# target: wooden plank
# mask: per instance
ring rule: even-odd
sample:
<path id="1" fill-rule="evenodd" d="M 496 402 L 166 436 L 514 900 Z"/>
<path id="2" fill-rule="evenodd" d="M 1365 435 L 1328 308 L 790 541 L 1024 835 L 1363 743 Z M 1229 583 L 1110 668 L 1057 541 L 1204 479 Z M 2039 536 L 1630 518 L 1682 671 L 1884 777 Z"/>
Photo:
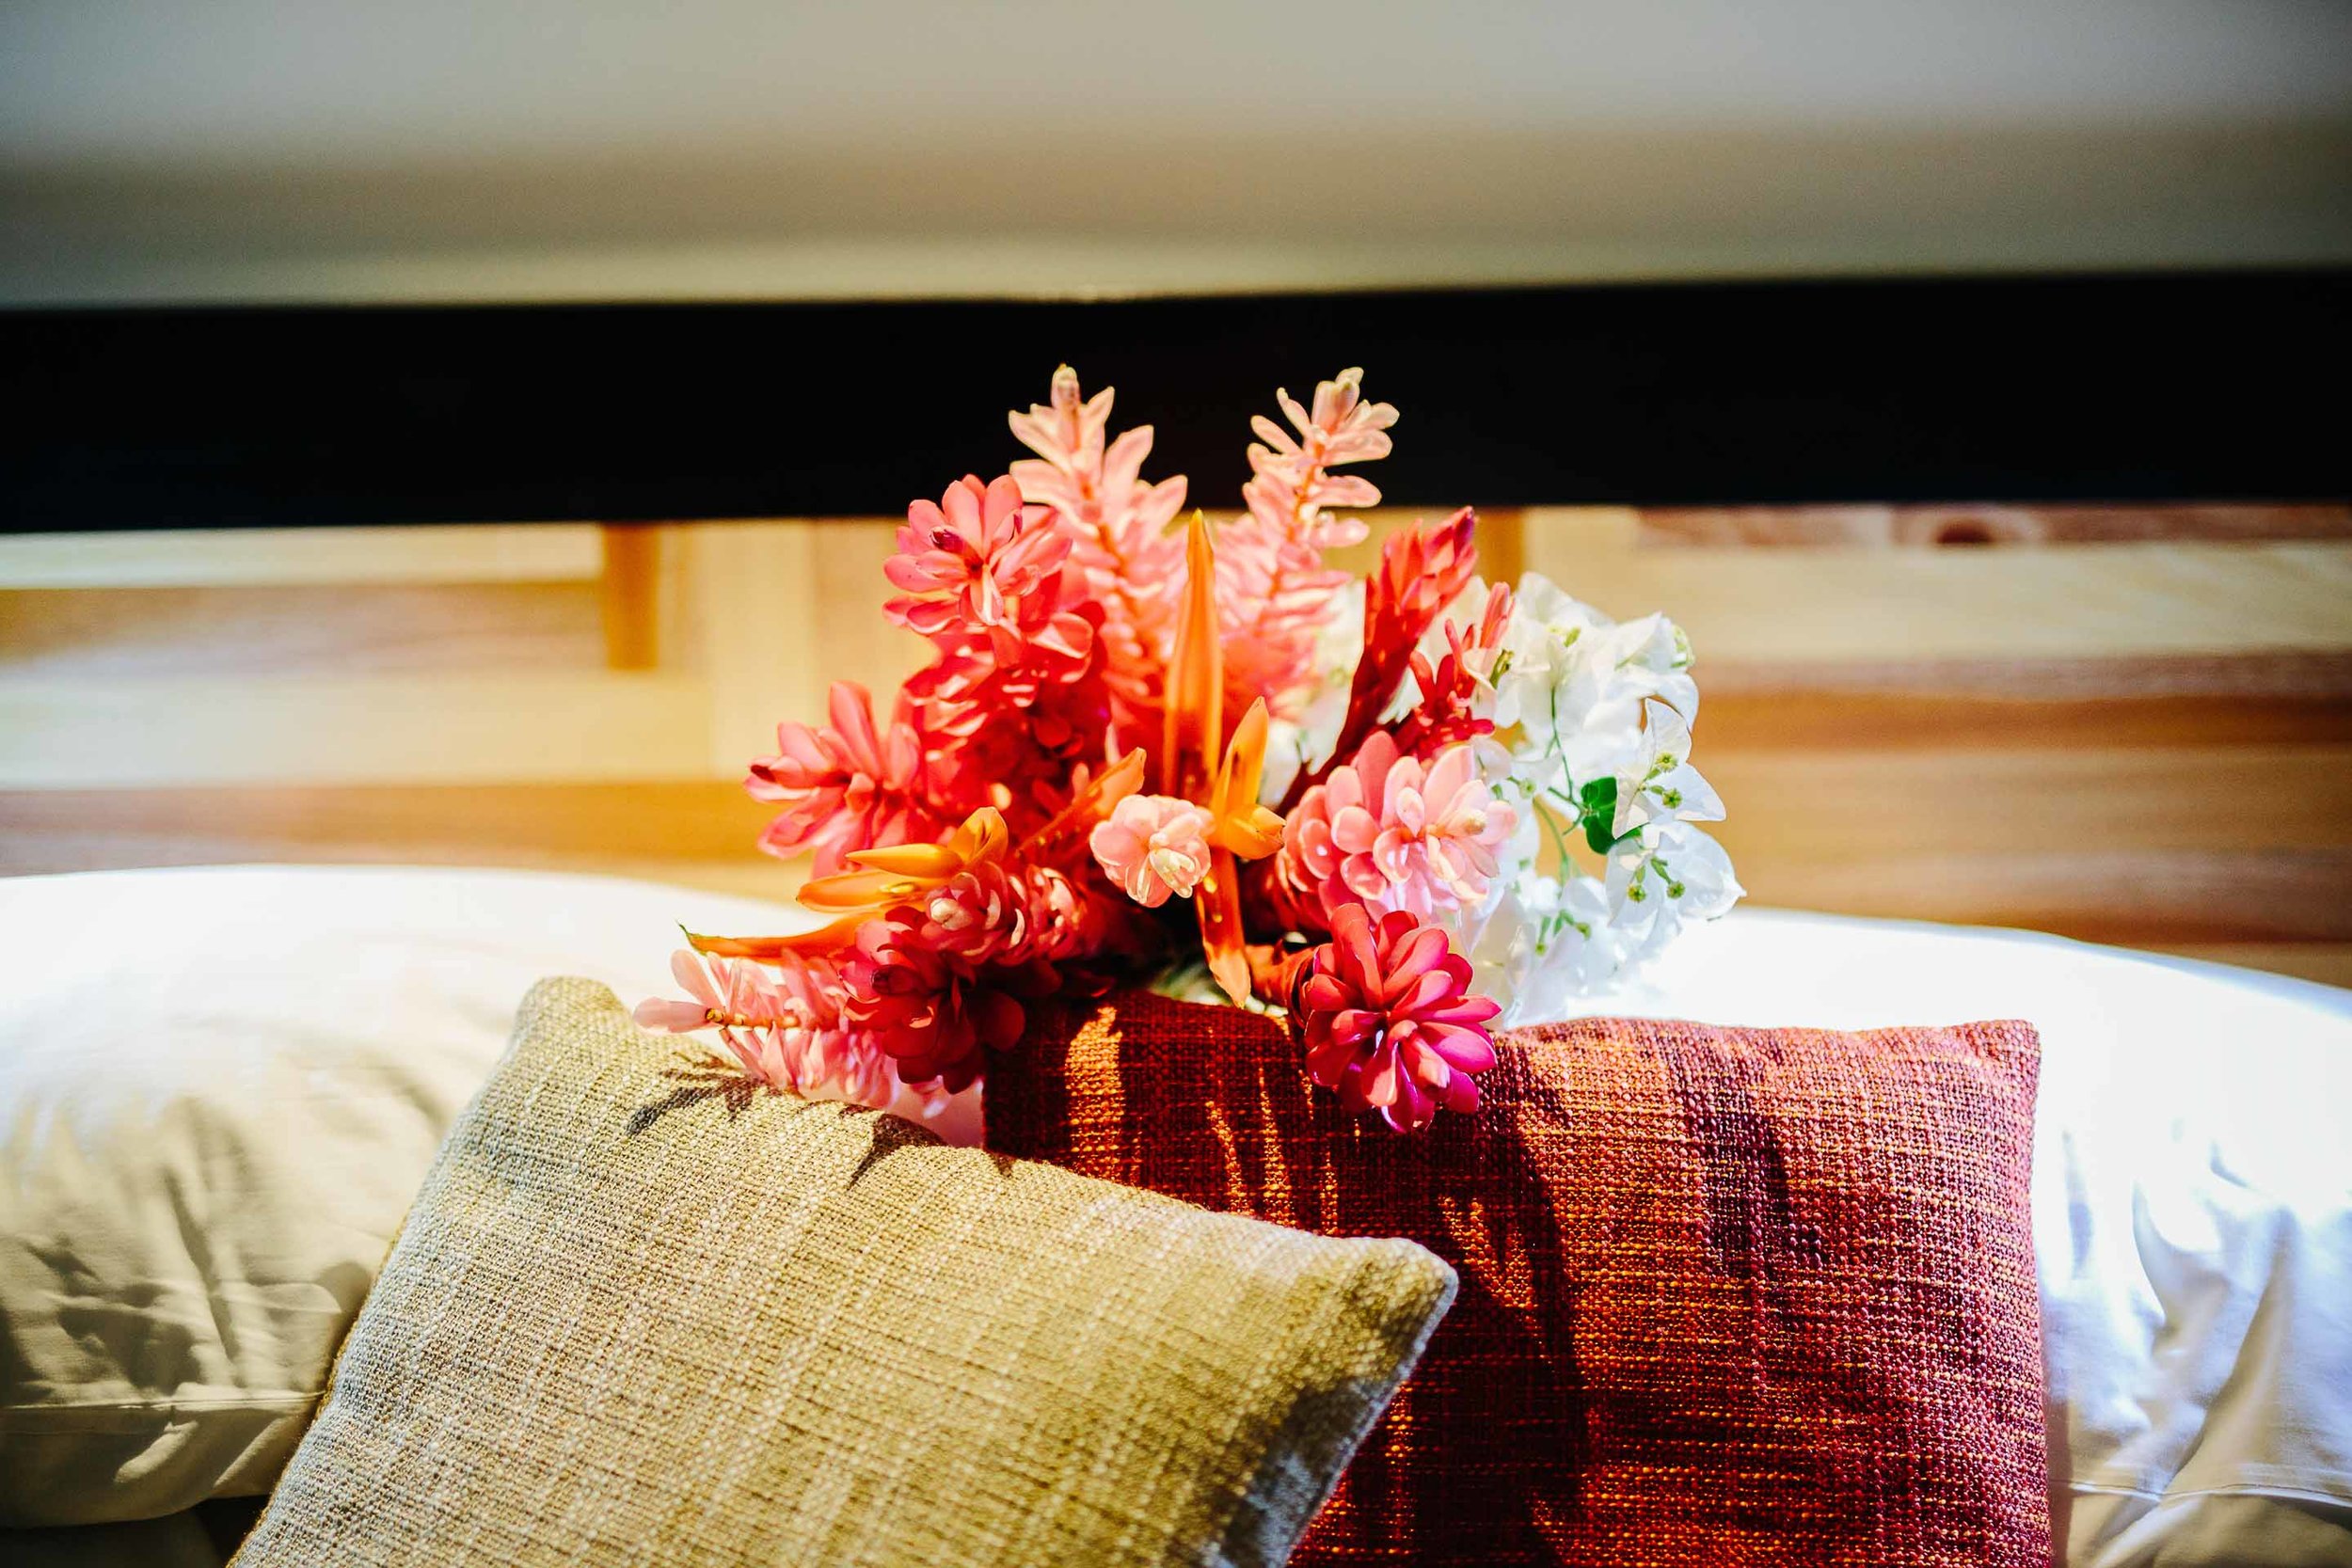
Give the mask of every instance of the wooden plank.
<path id="1" fill-rule="evenodd" d="M 310 583 L 420 583 L 596 580 L 603 567 L 598 531 L 591 524 L 482 524 L 459 526 L 291 529 L 0 535 L 0 588 L 35 589 L 169 587 Z"/>
<path id="2" fill-rule="evenodd" d="M 1635 537 L 1641 546 L 1947 546 L 2078 543 L 2230 542 L 2352 539 L 2352 506 L 2338 504 L 2272 504 L 2110 506 L 2021 505 L 1984 502 L 1943 505 L 1673 508 L 1641 509 Z"/>
<path id="3" fill-rule="evenodd" d="M 707 755 L 708 695 L 699 681 L 655 673 L 485 673 L 461 676 L 410 675 L 161 679 L 138 682 L 0 679 L 0 789 L 207 784 L 444 783 L 535 779 L 620 780 L 678 776 Z"/>
<path id="4" fill-rule="evenodd" d="M 1858 749 L 1940 752 L 2024 749 L 2091 750 L 2145 747 L 2204 749 L 2247 745 L 2352 744 L 2352 692 L 2325 699 L 2203 695 L 2050 699 L 1979 694 L 1981 689 L 1867 691 L 1755 689 L 1741 682 L 1717 683 L 1712 669 L 1701 667 L 1703 693 L 1695 741 L 1702 756 L 1726 752 L 1790 752 L 1810 755 Z M 2352 686 L 2352 659 L 2342 660 L 2347 684 Z"/>
<path id="5" fill-rule="evenodd" d="M 396 864 L 504 867 L 614 876 L 788 901 L 808 874 L 806 859 L 783 862 L 756 851 L 756 837 L 775 808 L 751 799 L 734 783 L 696 780 L 649 783 L 391 786 L 211 787 L 179 790 L 0 791 L 0 876 L 173 865 L 240 863 Z"/>
<path id="6" fill-rule="evenodd" d="M 0 673 L 18 679 L 128 680 L 158 676 L 317 674 L 430 671 L 593 670 L 601 662 L 596 586 L 585 581 L 372 585 L 296 585 L 0 591 Z"/>
<path id="7" fill-rule="evenodd" d="M 384 784 L 0 791 L 0 874 L 260 861 L 498 864 L 593 869 L 624 863 L 740 863 L 772 876 L 781 863 L 755 851 L 756 836 L 775 808 L 749 798 L 737 783 L 716 780 L 391 786 Z"/>
<path id="8" fill-rule="evenodd" d="M 817 591 L 818 539 L 815 526 L 802 521 L 693 525 L 680 531 L 690 627 L 696 643 L 691 659 L 707 685 L 706 726 L 699 741 L 700 770 L 715 777 L 740 776 L 748 759 L 773 752 L 776 724 L 783 719 L 817 720 L 823 714 L 825 636 L 847 617 L 871 616 L 871 607 L 836 606 L 829 617 Z M 683 753 L 673 760 L 670 771 L 691 766 Z"/>
<path id="9" fill-rule="evenodd" d="M 1707 676 L 1730 667 L 1875 666 L 1955 661 L 1980 663 L 2330 653 L 2352 651 L 2352 544 L 2322 543 L 2053 546 L 2032 550 L 1792 550 L 1718 548 L 1640 550 L 1631 545 L 1636 515 L 1619 508 L 1528 515 L 1527 565 L 1613 615 L 1627 617 L 1662 609 L 1687 628 Z"/>
<path id="10" fill-rule="evenodd" d="M 862 521 L 825 519 L 814 548 L 814 603 L 817 618 L 813 667 L 824 684 L 836 679 L 855 680 L 873 691 L 879 715 L 887 713 L 892 692 L 904 679 L 934 657 L 928 641 L 890 622 L 882 611 L 884 602 L 898 594 L 883 575 L 884 564 L 897 551 L 898 520 Z M 815 719 L 822 708 L 797 717 Z"/>
<path id="11" fill-rule="evenodd" d="M 2352 942 L 2352 850 L 2293 848 L 2079 849 L 2022 854 L 1992 844 L 1832 860 L 1734 854 L 1742 881 L 1756 904 L 1876 916 L 2021 927 L 2127 945 L 2172 946 L 2226 942 Z"/>
<path id="12" fill-rule="evenodd" d="M 2088 657 L 1869 657 L 1702 660 L 1698 673 L 1706 692 L 1758 700 L 1782 697 L 1897 697 L 1929 702 L 1981 700 L 2084 705 L 2121 700 L 2299 701 L 2317 705 L 2352 699 L 2352 651 L 2326 649 Z"/>
<path id="13" fill-rule="evenodd" d="M 1726 800 L 1730 816 L 1721 833 L 1740 863 L 1836 862 L 1902 856 L 1934 845 L 1984 861 L 1979 883 L 2005 863 L 2093 847 L 2123 854 L 2227 844 L 2244 849 L 2352 848 L 2352 745 L 2243 746 L 2197 751 L 2030 749 L 1960 751 L 1742 752 L 1709 746 L 1703 722 L 1692 758 Z"/>

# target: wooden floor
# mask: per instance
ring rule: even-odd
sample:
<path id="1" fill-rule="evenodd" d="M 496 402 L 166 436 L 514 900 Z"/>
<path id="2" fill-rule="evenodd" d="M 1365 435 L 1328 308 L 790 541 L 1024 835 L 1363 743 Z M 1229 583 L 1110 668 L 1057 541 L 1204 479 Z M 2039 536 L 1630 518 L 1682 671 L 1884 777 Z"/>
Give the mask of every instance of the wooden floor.
<path id="1" fill-rule="evenodd" d="M 1757 902 L 2046 929 L 2352 983 L 2352 507 L 2040 508 L 1959 506 L 1679 512 L 1565 508 L 1485 517 L 1481 543 L 1495 568 L 1533 567 L 1615 615 L 1664 609 L 1691 632 L 1704 691 L 1695 758 L 1730 804 L 1723 834 Z M 831 678 L 891 687 L 922 653 L 879 616 L 889 522 L 796 520 L 759 523 L 437 529 L 0 539 L 0 873 L 253 860 L 522 865 L 598 870 L 781 896 L 799 875 L 751 847 L 766 812 L 736 784 L 781 717 L 816 717 Z"/>

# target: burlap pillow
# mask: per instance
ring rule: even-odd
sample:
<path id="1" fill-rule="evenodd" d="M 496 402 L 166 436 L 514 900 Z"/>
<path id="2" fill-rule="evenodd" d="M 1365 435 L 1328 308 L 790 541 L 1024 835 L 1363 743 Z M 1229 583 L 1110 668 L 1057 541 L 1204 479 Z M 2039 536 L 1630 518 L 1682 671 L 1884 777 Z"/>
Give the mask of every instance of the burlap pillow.
<path id="1" fill-rule="evenodd" d="M 326 1564 L 1279 1562 L 1408 1369 L 1454 1289 L 1448 1267 L 1407 1242 L 1325 1240 L 983 1152 L 946 1148 L 912 1125 L 866 1112 L 742 1091 L 740 1080 L 664 1079 L 675 1047 L 639 1034 L 608 990 L 584 981 L 546 981 L 531 991 L 506 1058 L 451 1133 L 340 1359 L 326 1401 L 237 1560 L 246 1568 Z"/>
<path id="2" fill-rule="evenodd" d="M 1299 1049 L 1279 1024 L 1254 1014 L 1137 996 L 1040 1028 L 991 1071 L 986 1105 L 991 1148 L 1329 1235 L 1408 1235 L 1458 1267 L 1462 1292 L 1415 1375 L 1296 1552 L 1298 1564 L 1411 1562 L 1680 1568 L 1735 1564 L 2043 1568 L 2049 1550 L 2039 1308 L 2027 1196 L 2039 1040 L 2018 1022 L 1854 1034 L 1602 1019 L 1502 1034 L 1476 1116 L 1443 1116 L 1423 1134 L 1397 1136 L 1307 1085 Z"/>

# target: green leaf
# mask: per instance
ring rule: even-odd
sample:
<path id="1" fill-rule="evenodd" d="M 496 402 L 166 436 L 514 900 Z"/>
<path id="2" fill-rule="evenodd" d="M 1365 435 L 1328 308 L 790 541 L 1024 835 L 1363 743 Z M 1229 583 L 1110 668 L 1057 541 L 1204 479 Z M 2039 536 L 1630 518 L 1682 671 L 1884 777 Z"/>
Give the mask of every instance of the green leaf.
<path id="1" fill-rule="evenodd" d="M 1613 777 L 1603 777 L 1584 784 L 1579 793 L 1582 809 L 1580 821 L 1588 846 L 1597 853 L 1606 854 L 1616 840 L 1613 830 L 1617 798 L 1617 781 Z"/>

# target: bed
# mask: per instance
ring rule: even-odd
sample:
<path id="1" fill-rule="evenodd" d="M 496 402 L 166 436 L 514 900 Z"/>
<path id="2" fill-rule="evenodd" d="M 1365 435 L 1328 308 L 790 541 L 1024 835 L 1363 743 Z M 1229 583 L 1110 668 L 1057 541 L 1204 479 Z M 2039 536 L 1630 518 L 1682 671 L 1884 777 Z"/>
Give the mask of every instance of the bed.
<path id="1" fill-rule="evenodd" d="M 799 407 L 801 449 L 778 455 L 743 411 L 758 347 L 841 356 L 882 326 L 972 349 L 1051 328 L 1211 406 L 1232 398 L 1218 344 L 1291 329 L 1300 354 L 1341 339 L 1423 377 L 1549 396 L 1529 344 L 1591 350 L 1568 400 L 1602 431 L 1588 459 L 1478 429 L 1469 402 L 1435 408 L 1425 451 L 1482 451 L 1492 556 L 1714 610 L 1711 714 L 1761 904 L 1737 912 L 1593 1011 L 1832 1028 L 2016 1015 L 2044 1038 L 2033 1187 L 2058 1539 L 2074 1565 L 2352 1561 L 2352 992 L 2238 964 L 2342 979 L 2352 937 L 2345 451 L 2328 430 L 2236 357 L 2249 319 L 2344 332 L 2341 275 L 1644 292 L 1489 291 L 1340 301 L 828 309 L 70 313 L 0 323 L 47 381 L 5 479 L 8 609 L 0 938 L 21 980 L 0 1001 L 1 1229 L 16 1270 L 72 1274 L 75 1259 L 33 1256 L 38 1205 L 66 1205 L 154 1288 L 116 1327 L 73 1327 L 112 1390 L 0 1411 L 0 1443 L 64 1512 L 114 1523 L 11 1530 L 11 1560 L 216 1562 L 287 1453 L 437 1140 L 497 1056 L 522 992 L 544 974 L 584 974 L 632 1001 L 662 991 L 675 929 L 765 930 L 794 920 L 789 879 L 745 851 L 761 814 L 732 781 L 780 713 L 813 710 L 821 674 L 896 675 L 906 653 L 857 629 L 890 525 L 870 520 L 961 452 L 859 447 L 845 396 Z M 717 377 L 674 406 L 644 392 L 678 351 Z M 1882 640 L 1926 626 L 1922 647 L 1823 629 L 1866 604 Z M 1893 374 L 1926 341 L 1956 368 L 1943 382 Z M 463 526 L 237 534 L 255 525 L 389 522 Z M 2190 323 L 2162 356 L 2140 339 L 2151 309 Z M 985 1107 L 968 1094 L 936 1125 L 977 1141 Z M 2013 397 L 2017 365 L 2081 372 Z M 1786 383 L 1738 383 L 1755 353 L 1789 367 Z M 209 404 L 190 401 L 192 366 L 227 364 Z M 356 401 L 328 414 L 308 389 L 331 374 Z M 1400 472 L 1396 501 L 1437 493 L 1428 468 Z M 89 1464 L 93 1432 L 136 1463 Z M 1740 429 L 1703 451 L 1676 429 Z"/>
<path id="2" fill-rule="evenodd" d="M 580 973 L 634 999 L 662 989 L 665 939 L 677 921 L 792 922 L 797 911 L 672 887 L 559 875 L 386 868 L 243 867 L 61 876 L 0 881 L 0 937 L 32 984 L 6 1002 L 8 1201 L 40 1204 L 69 1173 L 188 1332 L 174 1346 L 119 1347 L 118 1417 L 145 1445 L 185 1400 L 245 1401 L 255 1419 L 230 1436 L 206 1433 L 144 1474 L 58 1473 L 60 1495 L 98 1488 L 132 1515 L 197 1483 L 251 1491 L 299 1432 L 339 1322 L 355 1308 L 440 1133 L 503 1045 L 516 998 L 544 973 Z M 2341 1137 L 2342 1108 L 2352 1101 L 2352 992 L 2023 933 L 1745 910 L 1677 948 L 1643 987 L 1596 1005 L 1639 1015 L 1843 1027 L 1901 1017 L 2012 1014 L 2036 1020 L 2044 1040 L 2034 1183 L 2057 1516 L 2067 1562 L 2336 1562 L 2352 1544 L 2352 1147 Z M 12 1536 L 19 1561 L 119 1541 L 138 1560 L 209 1560 L 199 1515 Z M 14 1409 L 0 1429 L 13 1464 L 36 1463 L 47 1413 Z M 141 1220 L 201 1192 L 221 1209 L 158 1230 Z M 978 1106 L 962 1105 L 948 1132 L 976 1137 Z M 125 945 L 140 957 L 127 971 L 107 955 Z M 190 1238 L 220 1226 L 210 1252 Z M 0 1232 L 23 1241 L 21 1212 Z"/>

